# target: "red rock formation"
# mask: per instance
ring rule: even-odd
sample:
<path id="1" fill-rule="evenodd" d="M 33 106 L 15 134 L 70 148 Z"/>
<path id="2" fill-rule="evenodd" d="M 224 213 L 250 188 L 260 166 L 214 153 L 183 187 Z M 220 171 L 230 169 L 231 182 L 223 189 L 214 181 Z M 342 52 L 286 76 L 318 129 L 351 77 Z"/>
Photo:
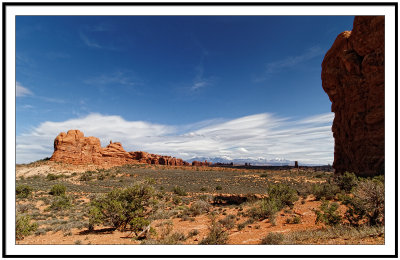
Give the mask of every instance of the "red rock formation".
<path id="1" fill-rule="evenodd" d="M 198 161 L 194 161 L 192 162 L 192 166 L 210 166 L 211 164 L 209 161 L 208 163 L 206 159 L 205 162 Z"/>
<path id="2" fill-rule="evenodd" d="M 70 130 L 66 133 L 62 132 L 55 138 L 54 145 L 54 152 L 50 160 L 74 164 L 90 164 L 114 166 L 126 164 L 142 163 L 178 166 L 189 165 L 189 164 L 181 159 L 169 156 L 163 156 L 155 154 L 151 154 L 143 151 L 127 152 L 123 149 L 122 145 L 118 142 L 111 143 L 106 147 L 102 149 L 99 138 L 93 137 L 84 137 L 84 134 L 78 130 Z"/>
<path id="3" fill-rule="evenodd" d="M 384 172 L 384 56 L 384 16 L 362 16 L 355 17 L 352 31 L 346 31 L 338 35 L 330 50 L 326 54 L 322 64 L 322 71 L 321 75 L 323 88 L 328 95 L 332 103 L 331 111 L 335 113 L 332 129 L 335 140 L 335 150 L 333 166 L 336 172 L 342 173 L 346 171 L 353 172 L 360 176 L 373 176 Z"/>

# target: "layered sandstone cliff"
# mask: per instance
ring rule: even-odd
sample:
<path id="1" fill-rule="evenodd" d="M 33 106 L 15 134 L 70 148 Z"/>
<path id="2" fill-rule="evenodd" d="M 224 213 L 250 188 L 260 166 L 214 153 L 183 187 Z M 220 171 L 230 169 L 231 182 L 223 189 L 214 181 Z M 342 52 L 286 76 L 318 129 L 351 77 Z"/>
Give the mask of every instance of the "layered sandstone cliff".
<path id="1" fill-rule="evenodd" d="M 153 154 L 141 151 L 129 152 L 125 151 L 120 142 L 112 142 L 104 148 L 101 147 L 100 140 L 95 137 L 85 137 L 81 131 L 77 130 L 70 130 L 66 133 L 62 132 L 54 139 L 54 152 L 50 160 L 55 161 L 73 164 L 91 164 L 113 166 L 127 164 L 142 163 L 166 165 L 177 166 L 187 166 L 191 164 L 178 158 Z"/>
<path id="2" fill-rule="evenodd" d="M 332 129 L 335 141 L 334 166 L 336 172 L 353 172 L 360 176 L 372 176 L 384 173 L 384 120 L 385 116 L 384 89 L 384 30 L 385 20 L 384 16 L 362 16 L 354 18 L 353 31 L 346 31 L 338 35 L 330 50 L 326 54 L 322 64 L 322 71 L 321 75 L 323 88 L 328 95 L 332 103 L 332 110 L 335 114 Z"/>

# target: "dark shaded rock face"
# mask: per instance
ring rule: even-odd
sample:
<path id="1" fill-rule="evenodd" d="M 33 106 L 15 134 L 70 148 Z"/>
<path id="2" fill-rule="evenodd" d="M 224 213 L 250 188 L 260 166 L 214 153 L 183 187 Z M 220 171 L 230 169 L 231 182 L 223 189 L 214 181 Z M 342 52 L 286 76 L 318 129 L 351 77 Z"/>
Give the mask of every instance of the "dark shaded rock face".
<path id="1" fill-rule="evenodd" d="M 384 16 L 363 16 L 354 18 L 353 31 L 346 31 L 338 35 L 330 50 L 326 54 L 322 64 L 322 71 L 321 75 L 323 88 L 328 95 L 332 103 L 332 110 L 335 114 L 332 129 L 335 141 L 334 166 L 336 172 L 341 173 L 346 171 L 353 172 L 359 176 L 372 176 L 384 173 L 384 119 L 385 115 L 384 92 L 384 30 L 385 20 Z"/>

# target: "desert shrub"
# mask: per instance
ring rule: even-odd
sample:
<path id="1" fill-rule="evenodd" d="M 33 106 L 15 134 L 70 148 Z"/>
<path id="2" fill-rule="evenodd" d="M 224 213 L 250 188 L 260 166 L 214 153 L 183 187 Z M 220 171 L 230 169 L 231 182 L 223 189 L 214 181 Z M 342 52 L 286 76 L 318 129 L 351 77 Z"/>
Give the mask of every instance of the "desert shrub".
<path id="1" fill-rule="evenodd" d="M 150 200 L 155 194 L 153 187 L 147 183 L 137 184 L 133 186 L 122 189 L 116 189 L 90 202 L 92 203 L 89 212 L 89 225 L 91 230 L 98 224 L 109 225 L 117 229 L 126 230 L 131 230 L 135 231 L 138 222 L 145 222 L 140 218 L 144 218 L 146 214 L 145 211 L 149 206 L 151 202 Z"/>
<path id="2" fill-rule="evenodd" d="M 187 193 L 183 188 L 179 186 L 176 186 L 173 188 L 173 192 L 179 196 L 186 196 L 187 194 Z"/>
<path id="3" fill-rule="evenodd" d="M 188 234 L 188 238 L 193 237 L 199 234 L 199 231 L 196 229 L 191 230 Z"/>
<path id="4" fill-rule="evenodd" d="M 206 191 L 208 189 L 204 187 L 203 187 L 199 190 L 202 191 Z"/>
<path id="5" fill-rule="evenodd" d="M 279 211 L 281 206 L 281 202 L 275 199 L 271 198 L 266 198 L 268 199 L 264 199 L 257 202 L 255 207 L 250 208 L 248 212 L 248 215 L 253 218 L 262 220 L 263 219 L 271 218 L 273 216 Z"/>
<path id="6" fill-rule="evenodd" d="M 55 210 L 60 210 L 69 208 L 72 206 L 71 199 L 71 198 L 65 195 L 61 195 L 56 197 L 51 204 L 48 209 Z"/>
<path id="7" fill-rule="evenodd" d="M 21 215 L 17 213 L 16 218 L 16 238 L 17 240 L 21 240 L 26 236 L 27 236 L 31 234 L 37 230 L 38 224 L 36 223 L 30 223 L 30 217 L 25 215 Z"/>
<path id="8" fill-rule="evenodd" d="M 18 185 L 16 188 L 16 194 L 17 198 L 25 198 L 29 197 L 29 196 L 33 190 L 33 188 L 28 185 Z"/>
<path id="9" fill-rule="evenodd" d="M 180 241 L 182 241 L 186 240 L 186 238 L 184 234 L 180 232 L 175 232 L 170 235 L 164 238 L 163 240 L 159 241 L 160 243 L 158 244 L 171 245 L 175 245 L 180 244 Z"/>
<path id="10" fill-rule="evenodd" d="M 50 193 L 52 195 L 58 196 L 63 195 L 65 195 L 66 190 L 66 186 L 62 184 L 56 184 L 52 186 Z"/>
<path id="11" fill-rule="evenodd" d="M 271 232 L 261 240 L 261 244 L 266 245 L 277 245 L 282 244 L 282 243 L 284 239 L 284 235 L 280 233 L 277 233 Z"/>
<path id="12" fill-rule="evenodd" d="M 331 200 L 335 198 L 337 193 L 341 192 L 339 186 L 336 185 L 332 183 L 324 183 L 322 184 L 314 184 L 312 190 L 312 192 L 315 196 L 317 201 L 318 200 L 324 199 L 328 200 Z"/>
<path id="13" fill-rule="evenodd" d="M 285 206 L 293 206 L 294 202 L 298 200 L 298 195 L 296 190 L 289 186 L 285 184 L 273 184 L 269 186 L 267 191 L 269 198 L 275 200 L 277 204 L 278 208 L 278 210 L 282 209 Z"/>
<path id="14" fill-rule="evenodd" d="M 267 173 L 263 173 L 259 175 L 261 176 L 259 177 L 261 177 L 265 178 L 269 176 Z"/>
<path id="15" fill-rule="evenodd" d="M 348 199 L 346 202 L 348 209 L 345 214 L 345 218 L 349 221 L 350 224 L 356 226 L 363 222 L 365 222 L 371 225 L 379 225 L 384 223 L 384 208 L 385 198 L 384 185 L 381 181 L 374 179 L 376 180 L 366 180 L 360 181 L 355 189 L 354 193 L 354 197 Z"/>
<path id="16" fill-rule="evenodd" d="M 342 191 L 343 190 L 348 193 L 353 189 L 353 187 L 357 186 L 358 180 L 355 174 L 353 173 L 346 172 L 342 174 L 337 176 L 336 179 L 336 183 L 339 187 Z"/>
<path id="17" fill-rule="evenodd" d="M 93 174 L 95 172 L 89 171 L 82 173 L 81 177 L 78 179 L 81 181 L 89 181 L 93 179 L 93 177 L 94 179 Z"/>
<path id="18" fill-rule="evenodd" d="M 217 187 L 216 185 L 216 190 L 222 190 L 222 186 L 218 185 Z"/>
<path id="19" fill-rule="evenodd" d="M 181 198 L 177 196 L 173 196 L 172 198 L 172 202 L 176 205 L 178 205 L 182 203 L 182 198 Z"/>
<path id="20" fill-rule="evenodd" d="M 224 218 L 218 221 L 221 225 L 227 229 L 232 229 L 235 225 L 236 220 L 236 216 L 231 214 L 229 215 L 228 215 Z"/>
<path id="21" fill-rule="evenodd" d="M 205 238 L 201 240 L 199 244 L 202 245 L 221 245 L 226 244 L 226 243 L 228 239 L 228 234 L 223 228 L 221 224 L 215 221 L 215 217 L 211 219 L 211 224 L 209 227 L 209 233 Z"/>
<path id="22" fill-rule="evenodd" d="M 47 174 L 46 178 L 49 182 L 50 181 L 56 180 L 61 177 L 52 173 L 48 173 L 50 174 Z"/>
<path id="23" fill-rule="evenodd" d="M 293 216 L 295 217 L 290 217 L 286 219 L 286 223 L 289 224 L 297 224 L 301 223 L 301 217 L 299 216 Z"/>
<path id="24" fill-rule="evenodd" d="M 190 212 L 192 216 L 197 216 L 206 212 L 209 212 L 211 205 L 206 201 L 202 200 L 198 200 L 194 202 L 193 202 L 189 209 Z"/>
<path id="25" fill-rule="evenodd" d="M 317 214 L 316 223 L 322 222 L 328 225 L 332 226 L 337 225 L 341 223 L 342 218 L 338 212 L 339 204 L 335 202 L 333 203 L 324 200 L 321 205 L 319 210 L 315 210 L 316 216 Z"/>

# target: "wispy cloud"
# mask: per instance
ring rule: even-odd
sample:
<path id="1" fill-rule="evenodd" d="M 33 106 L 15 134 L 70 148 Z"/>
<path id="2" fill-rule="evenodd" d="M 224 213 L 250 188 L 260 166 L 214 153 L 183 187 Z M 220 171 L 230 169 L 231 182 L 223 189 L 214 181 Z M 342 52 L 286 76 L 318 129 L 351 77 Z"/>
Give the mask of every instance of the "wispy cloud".
<path id="1" fill-rule="evenodd" d="M 80 39 L 82 40 L 85 45 L 91 48 L 98 49 L 110 50 L 114 51 L 119 50 L 116 48 L 108 43 L 99 43 L 99 41 L 93 38 L 97 38 L 95 36 L 103 35 L 108 32 L 111 31 L 111 27 L 109 25 L 105 24 L 100 24 L 98 25 L 89 25 L 83 26 L 79 32 Z"/>
<path id="2" fill-rule="evenodd" d="M 127 86 L 132 86 L 136 84 L 135 80 L 134 80 L 133 76 L 121 71 L 117 71 L 109 74 L 104 74 L 89 78 L 85 80 L 84 81 L 85 84 L 94 85 L 104 85 L 115 84 Z"/>
<path id="3" fill-rule="evenodd" d="M 52 60 L 63 59 L 67 59 L 71 57 L 68 53 L 61 52 L 57 52 L 51 51 L 52 52 L 48 52 L 44 55 L 49 59 Z"/>
<path id="4" fill-rule="evenodd" d="M 64 103 L 66 103 L 66 101 L 62 99 L 56 98 L 48 97 L 37 95 L 36 95 L 30 90 L 26 87 L 22 86 L 22 84 L 21 83 L 17 81 L 16 84 L 16 97 L 20 97 L 29 96 L 36 99 L 39 99 L 46 102 L 59 103 L 59 104 Z"/>
<path id="5" fill-rule="evenodd" d="M 303 53 L 296 56 L 292 56 L 286 57 L 283 59 L 267 63 L 265 67 L 265 70 L 263 74 L 259 77 L 254 80 L 257 82 L 266 80 L 270 75 L 278 73 L 286 69 L 295 67 L 296 66 L 300 64 L 310 60 L 323 54 L 323 50 L 318 46 L 314 46 L 314 47 L 308 49 Z"/>
<path id="6" fill-rule="evenodd" d="M 204 63 L 205 57 L 209 55 L 209 53 L 207 50 L 196 37 L 192 34 L 191 36 L 194 43 L 201 51 L 201 55 L 199 64 L 195 67 L 195 71 L 196 73 L 193 82 L 189 88 L 190 91 L 193 92 L 210 85 L 212 84 L 212 78 L 208 78 L 204 77 L 204 71 L 205 71 L 204 67 Z"/>
<path id="7" fill-rule="evenodd" d="M 267 159 L 280 158 L 291 160 L 297 160 L 303 163 L 318 163 L 323 164 L 332 163 L 333 157 L 333 139 L 331 131 L 332 113 L 319 115 L 298 120 L 291 120 L 287 118 L 280 118 L 268 113 L 262 113 L 230 120 L 214 119 L 183 126 L 163 125 L 140 121 L 128 121 L 119 116 L 110 116 L 98 114 L 90 114 L 86 116 L 61 122 L 44 122 L 30 132 L 17 137 L 17 163 L 28 162 L 52 155 L 53 150 L 53 140 L 60 132 L 72 129 L 79 129 L 84 132 L 86 136 L 98 136 L 104 146 L 111 140 L 122 142 L 126 150 L 131 151 L 142 150 L 154 153 L 173 155 L 185 159 L 204 156 L 211 157 L 247 158 L 254 159 L 263 158 Z"/>
<path id="8" fill-rule="evenodd" d="M 33 94 L 29 89 L 23 86 L 17 81 L 16 84 L 16 97 L 32 96 Z"/>
<path id="9" fill-rule="evenodd" d="M 80 37 L 81 39 L 88 47 L 101 49 L 102 48 L 104 47 L 102 46 L 96 42 L 94 40 L 90 39 L 89 38 L 86 34 L 81 31 L 80 32 Z"/>
<path id="10" fill-rule="evenodd" d="M 193 83 L 190 88 L 191 91 L 195 91 L 208 85 L 209 84 L 208 80 L 204 78 L 204 67 L 203 62 L 204 58 L 203 56 L 200 63 L 196 68 L 196 75 L 194 79 Z"/>

